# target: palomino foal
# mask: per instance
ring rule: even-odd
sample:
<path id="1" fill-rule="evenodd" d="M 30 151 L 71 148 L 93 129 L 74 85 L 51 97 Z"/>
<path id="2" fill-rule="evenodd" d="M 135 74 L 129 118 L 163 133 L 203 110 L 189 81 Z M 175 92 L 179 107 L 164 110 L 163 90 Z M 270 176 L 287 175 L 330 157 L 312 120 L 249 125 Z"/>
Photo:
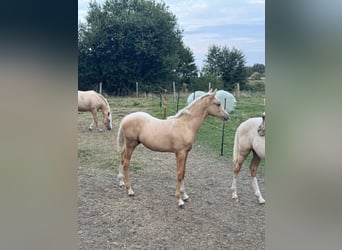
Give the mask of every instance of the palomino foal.
<path id="1" fill-rule="evenodd" d="M 176 115 L 164 120 L 155 118 L 144 112 L 138 112 L 132 113 L 124 117 L 121 121 L 117 136 L 119 153 L 121 153 L 121 158 L 118 177 L 120 188 L 125 186 L 128 191 L 128 195 L 134 195 L 129 178 L 129 166 L 132 154 L 134 150 L 140 143 L 151 150 L 161 152 L 172 152 L 176 154 L 177 168 L 177 182 L 175 195 L 180 208 L 184 208 L 184 201 L 188 200 L 189 196 L 185 193 L 184 182 L 185 170 L 187 157 L 189 152 L 192 148 L 197 133 L 203 122 L 208 115 L 216 117 L 226 121 L 230 115 L 223 109 L 219 101 L 215 96 L 216 91 L 210 91 L 180 111 Z"/>
<path id="2" fill-rule="evenodd" d="M 257 172 L 261 159 L 265 159 L 265 111 L 261 117 L 251 118 L 247 120 L 240 124 L 236 131 L 235 135 L 233 155 L 234 169 L 232 185 L 231 187 L 233 200 L 237 200 L 238 197 L 237 192 L 237 177 L 243 163 L 245 159 L 252 150 L 253 153 L 253 157 L 250 164 L 250 171 L 252 179 L 252 185 L 254 192 L 258 199 L 260 204 L 266 203 L 260 192 L 256 176 Z"/>

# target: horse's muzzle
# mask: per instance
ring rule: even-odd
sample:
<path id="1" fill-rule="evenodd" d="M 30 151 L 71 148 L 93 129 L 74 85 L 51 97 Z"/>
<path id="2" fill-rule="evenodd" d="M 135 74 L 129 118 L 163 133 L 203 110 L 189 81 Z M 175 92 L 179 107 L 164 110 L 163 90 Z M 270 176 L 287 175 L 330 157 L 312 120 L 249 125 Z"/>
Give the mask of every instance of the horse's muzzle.
<path id="1" fill-rule="evenodd" d="M 112 129 L 110 127 L 106 129 L 109 131 Z"/>

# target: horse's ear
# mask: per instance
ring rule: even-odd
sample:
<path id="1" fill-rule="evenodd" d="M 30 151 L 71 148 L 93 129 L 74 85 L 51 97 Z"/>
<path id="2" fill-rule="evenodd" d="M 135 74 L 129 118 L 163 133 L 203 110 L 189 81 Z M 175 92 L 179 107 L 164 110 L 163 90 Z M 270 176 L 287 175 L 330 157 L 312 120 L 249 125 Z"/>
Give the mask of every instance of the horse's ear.
<path id="1" fill-rule="evenodd" d="M 217 90 L 216 88 L 213 92 L 211 89 L 211 95 L 214 96 L 216 95 Z"/>

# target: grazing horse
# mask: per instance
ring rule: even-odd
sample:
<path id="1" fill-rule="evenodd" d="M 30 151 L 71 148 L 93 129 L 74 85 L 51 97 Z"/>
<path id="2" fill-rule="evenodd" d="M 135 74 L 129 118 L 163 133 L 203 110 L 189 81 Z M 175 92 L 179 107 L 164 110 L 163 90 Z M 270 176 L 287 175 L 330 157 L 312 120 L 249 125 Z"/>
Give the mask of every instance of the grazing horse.
<path id="1" fill-rule="evenodd" d="M 180 111 L 174 116 L 169 117 L 165 120 L 155 118 L 144 112 L 137 112 L 129 114 L 122 119 L 118 132 L 117 140 L 119 152 L 121 153 L 121 158 L 118 177 L 120 188 L 125 186 L 128 191 L 128 195 L 134 195 L 129 178 L 129 166 L 132 154 L 134 150 L 140 143 L 151 150 L 161 152 L 172 152 L 176 154 L 177 170 L 177 181 L 175 194 L 179 208 L 184 208 L 184 201 L 190 198 L 185 192 L 184 185 L 184 181 L 186 162 L 189 151 L 191 150 L 197 133 L 203 122 L 208 115 L 219 118 L 225 121 L 229 119 L 229 115 L 222 107 L 219 100 L 215 97 L 216 91 L 210 91 L 196 100 Z"/>
<path id="2" fill-rule="evenodd" d="M 100 132 L 103 130 L 98 127 L 98 122 L 97 111 L 102 110 L 103 122 L 106 127 L 108 131 L 112 129 L 112 119 L 110 109 L 110 107 L 106 99 L 100 94 L 96 92 L 91 90 L 92 91 L 78 91 L 78 111 L 81 112 L 91 112 L 93 116 L 93 122 L 92 122 L 89 127 L 89 131 L 90 129 L 91 131 L 95 121 L 95 123 L 96 129 Z"/>
<path id="3" fill-rule="evenodd" d="M 266 203 L 260 192 L 256 176 L 259 164 L 261 159 L 265 159 L 265 111 L 261 117 L 251 118 L 247 120 L 240 124 L 236 131 L 235 135 L 233 155 L 234 169 L 233 179 L 231 188 L 232 192 L 232 198 L 237 201 L 237 176 L 245 159 L 252 150 L 253 153 L 253 157 L 250 164 L 250 171 L 252 179 L 252 186 L 260 204 Z"/>

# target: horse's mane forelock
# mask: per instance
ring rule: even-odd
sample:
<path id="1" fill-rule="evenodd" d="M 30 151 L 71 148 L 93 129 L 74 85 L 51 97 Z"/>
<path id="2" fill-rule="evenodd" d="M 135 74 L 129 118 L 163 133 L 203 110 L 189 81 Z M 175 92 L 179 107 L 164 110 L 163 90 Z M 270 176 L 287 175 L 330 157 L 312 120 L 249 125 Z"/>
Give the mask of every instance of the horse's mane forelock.
<path id="1" fill-rule="evenodd" d="M 173 116 L 170 116 L 166 119 L 171 119 L 178 118 L 183 115 L 185 115 L 191 113 L 187 110 L 190 108 L 196 103 L 203 99 L 204 98 L 210 95 L 210 93 L 207 93 L 203 95 L 191 102 L 190 104 L 179 111 Z"/>

